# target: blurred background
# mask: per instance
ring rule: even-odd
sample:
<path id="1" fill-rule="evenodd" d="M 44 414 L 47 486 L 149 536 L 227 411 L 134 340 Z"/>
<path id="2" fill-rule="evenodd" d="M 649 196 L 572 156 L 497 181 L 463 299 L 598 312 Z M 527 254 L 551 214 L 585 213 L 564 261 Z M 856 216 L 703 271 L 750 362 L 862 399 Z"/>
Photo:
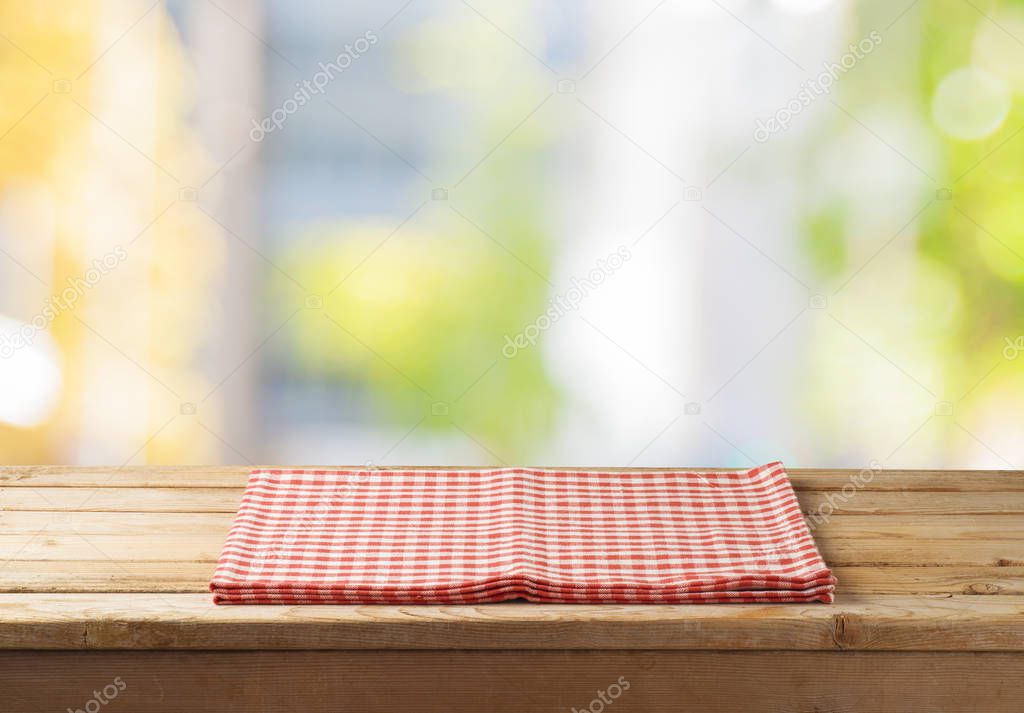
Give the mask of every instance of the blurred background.
<path id="1" fill-rule="evenodd" d="M 395 0 L 329 3 L 274 0 L 85 0 L 73 3 L 0 1 L 0 461 L 7 463 L 561 464 L 743 466 L 783 458 L 790 466 L 1022 468 L 1024 445 L 1024 3 L 987 1 L 669 0 L 622 3 Z"/>

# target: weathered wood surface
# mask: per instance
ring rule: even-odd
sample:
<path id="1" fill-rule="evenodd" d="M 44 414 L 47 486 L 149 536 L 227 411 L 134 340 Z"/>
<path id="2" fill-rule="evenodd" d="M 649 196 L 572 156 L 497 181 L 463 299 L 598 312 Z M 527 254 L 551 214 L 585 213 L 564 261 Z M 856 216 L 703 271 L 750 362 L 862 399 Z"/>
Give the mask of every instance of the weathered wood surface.
<path id="1" fill-rule="evenodd" d="M 176 713 L 183 711 L 216 711 L 220 713 L 391 713 L 395 711 L 519 713 L 545 711 L 627 713 L 725 713 L 754 710 L 764 713 L 884 711 L 888 713 L 1020 713 L 1024 706 L 1019 655 L 998 653 L 974 654 L 858 652 L 535 651 L 109 652 L 0 652 L 0 689 L 4 694 L 3 709 L 19 713 L 88 710 Z M 108 703 L 89 704 L 99 693 Z"/>
<path id="2" fill-rule="evenodd" d="M 863 471 L 793 470 L 791 476 L 823 554 L 840 579 L 836 605 L 629 607 L 583 607 L 510 604 L 470 607 L 213 607 L 206 586 L 250 469 L 243 467 L 136 467 L 117 469 L 32 466 L 0 468 L 0 648 L 45 649 L 161 648 L 290 649 L 458 648 L 617 649 L 983 651 L 1024 652 L 1024 473 L 1013 471 Z"/>
<path id="3" fill-rule="evenodd" d="M 232 488 L 108 487 L 98 488 L 45 487 L 7 487 L 0 487 L 0 500 L 7 511 L 107 512 L 233 513 L 238 508 L 243 488 Z M 817 513 L 822 516 L 837 514 L 942 515 L 971 514 L 1024 514 L 1024 491 L 957 492 L 935 491 L 877 491 L 864 489 L 847 498 L 839 492 L 812 490 L 798 490 L 797 496 L 805 513 Z"/>
<path id="4" fill-rule="evenodd" d="M 73 561 L 105 559 L 115 562 L 216 562 L 226 533 L 184 534 L 141 533 L 134 535 L 80 534 L 72 532 L 59 534 L 47 530 L 40 533 L 19 535 L 0 535 L 0 560 L 43 561 Z M 816 532 L 819 549 L 831 566 L 878 566 L 893 565 L 926 566 L 1024 566 L 1024 540 L 992 540 L 928 539 L 834 538 Z"/>
<path id="5" fill-rule="evenodd" d="M 0 648 L 65 649 L 610 649 L 989 651 L 1024 651 L 1024 597 L 847 595 L 832 606 L 817 604 L 761 605 L 539 605 L 520 603 L 468 606 L 213 606 L 207 594 L 30 594 L 0 594 Z"/>
<path id="6" fill-rule="evenodd" d="M 51 560 L 14 560 L 7 563 L 0 572 L 0 585 L 5 592 L 92 593 L 108 592 L 205 593 L 214 569 L 214 562 L 141 562 L 105 560 L 66 560 L 56 564 Z M 1004 566 L 944 566 L 940 568 L 912 566 L 839 566 L 832 569 L 841 582 L 841 594 L 964 594 L 969 595 L 992 594 L 1024 595 L 1024 567 Z"/>
<path id="7" fill-rule="evenodd" d="M 129 466 L 117 468 L 70 466 L 0 466 L 0 486 L 57 487 L 91 488 L 104 487 L 168 487 L 181 488 L 214 487 L 243 488 L 251 468 L 247 466 Z M 1024 492 L 1024 476 L 1020 470 L 889 470 L 825 469 L 786 469 L 796 490 L 823 490 L 840 491 L 847 483 L 862 482 L 865 490 L 899 491 L 916 490 L 943 492 L 976 492 L 1009 491 Z M 626 472 L 677 470 L 665 468 L 588 468 L 587 470 Z M 430 470 L 425 466 L 387 466 L 392 469 Z M 339 469 L 347 466 L 288 466 L 298 468 L 320 468 Z M 712 471 L 721 469 L 692 467 L 692 471 Z M 353 466 L 357 470 L 364 470 L 365 466 Z M 445 469 L 463 467 L 445 465 Z"/>

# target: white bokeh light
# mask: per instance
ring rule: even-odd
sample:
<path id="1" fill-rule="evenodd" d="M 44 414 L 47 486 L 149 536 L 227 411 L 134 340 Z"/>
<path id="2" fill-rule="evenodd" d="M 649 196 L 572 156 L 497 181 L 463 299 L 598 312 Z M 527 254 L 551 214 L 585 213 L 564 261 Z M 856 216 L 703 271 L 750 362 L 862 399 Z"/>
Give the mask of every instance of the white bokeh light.
<path id="1" fill-rule="evenodd" d="M 937 87 L 932 104 L 933 120 L 943 132 L 954 138 L 964 140 L 977 140 L 990 135 L 1000 127 L 1008 114 L 1011 102 L 1009 92 L 1001 80 L 981 70 L 965 67 L 956 70 L 947 75 Z"/>
<path id="2" fill-rule="evenodd" d="M 1001 79 L 1017 90 L 1024 90 L 1024 45 L 1020 38 L 1024 38 L 1024 10 L 1006 8 L 998 12 L 993 18 L 993 22 L 983 22 L 979 24 L 972 46 L 972 64 L 982 70 Z"/>
<path id="3" fill-rule="evenodd" d="M 51 337 L 46 332 L 36 332 L 28 325 L 0 316 L 0 339 L 6 338 L 4 349 L 0 351 L 0 422 L 26 428 L 40 425 L 50 417 L 58 402 L 62 380 L 58 351 Z M 31 340 L 23 343 L 12 338 L 19 333 L 32 333 Z"/>

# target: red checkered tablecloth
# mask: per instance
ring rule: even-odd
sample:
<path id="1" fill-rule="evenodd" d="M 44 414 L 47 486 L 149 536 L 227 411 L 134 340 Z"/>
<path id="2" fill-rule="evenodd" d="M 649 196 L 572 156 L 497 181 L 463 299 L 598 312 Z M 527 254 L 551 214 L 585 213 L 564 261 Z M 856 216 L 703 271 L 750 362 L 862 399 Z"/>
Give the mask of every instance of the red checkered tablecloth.
<path id="1" fill-rule="evenodd" d="M 520 598 L 540 602 L 617 603 L 744 602 L 832 602 L 835 580 L 819 554 L 781 462 L 742 471 L 595 471 L 517 468 L 412 470 L 257 470 L 252 473 L 210 586 L 218 604 L 384 603 L 478 603 Z"/>

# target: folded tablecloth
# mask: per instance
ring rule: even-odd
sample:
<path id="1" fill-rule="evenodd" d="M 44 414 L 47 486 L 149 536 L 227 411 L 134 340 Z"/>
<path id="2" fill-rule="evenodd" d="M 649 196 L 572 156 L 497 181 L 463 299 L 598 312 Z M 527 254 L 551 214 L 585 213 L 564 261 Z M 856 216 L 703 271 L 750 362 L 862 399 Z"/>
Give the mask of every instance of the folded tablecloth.
<path id="1" fill-rule="evenodd" d="M 749 602 L 831 602 L 836 581 L 819 554 L 781 462 L 742 471 L 595 471 L 518 468 L 410 470 L 254 470 L 210 585 L 218 604 L 409 603 L 471 603 L 523 599 L 539 602 L 612 603 Z"/>

